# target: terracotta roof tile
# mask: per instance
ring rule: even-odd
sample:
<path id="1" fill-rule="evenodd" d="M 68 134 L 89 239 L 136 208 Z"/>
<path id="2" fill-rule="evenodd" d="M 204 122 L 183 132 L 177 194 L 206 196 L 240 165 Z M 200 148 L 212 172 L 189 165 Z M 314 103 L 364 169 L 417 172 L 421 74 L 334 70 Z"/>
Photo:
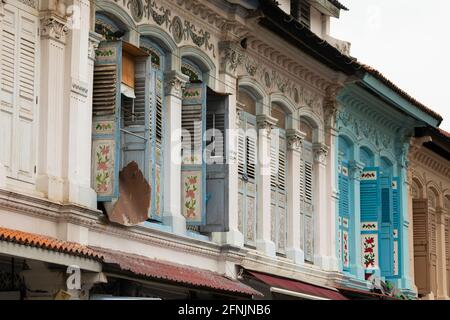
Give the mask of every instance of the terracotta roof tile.
<path id="1" fill-rule="evenodd" d="M 88 258 L 95 258 L 99 259 L 100 255 L 91 249 L 85 246 L 76 243 L 58 240 L 58 239 L 47 236 L 39 235 L 21 231 L 8 229 L 6 228 L 0 227 L 0 240 L 44 249 L 61 252 L 78 256 L 82 256 Z"/>
<path id="2" fill-rule="evenodd" d="M 209 288 L 219 291 L 223 291 L 248 295 L 262 295 L 259 292 L 245 285 L 240 282 L 211 271 L 177 264 L 165 261 L 152 259 L 142 256 L 130 254 L 103 248 L 83 246 L 84 245 L 66 241 L 62 241 L 52 237 L 46 236 L 0 227 L 0 241 L 4 241 L 29 246 L 95 259 L 107 264 L 117 264 L 124 271 L 129 271 L 135 274 L 151 278 L 170 281 L 198 287 Z"/>
<path id="3" fill-rule="evenodd" d="M 142 256 L 96 247 L 89 247 L 101 254 L 105 263 L 116 264 L 124 271 L 129 271 L 135 274 L 152 278 L 157 279 L 170 281 L 198 287 L 205 287 L 217 290 L 248 295 L 257 295 L 262 296 L 261 293 L 247 286 L 240 282 L 211 271 L 164 261 L 149 258 Z"/>
<path id="4" fill-rule="evenodd" d="M 329 0 L 330 4 L 331 3 L 338 8 L 343 10 L 348 11 L 349 9 L 337 0 Z"/>

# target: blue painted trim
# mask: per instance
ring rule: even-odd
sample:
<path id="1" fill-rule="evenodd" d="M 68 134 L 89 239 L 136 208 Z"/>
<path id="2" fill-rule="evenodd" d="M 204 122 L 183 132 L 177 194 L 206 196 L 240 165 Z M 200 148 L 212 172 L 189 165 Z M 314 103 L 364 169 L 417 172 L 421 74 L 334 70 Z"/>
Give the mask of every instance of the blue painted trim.
<path id="1" fill-rule="evenodd" d="M 397 108 L 413 117 L 418 120 L 424 122 L 429 125 L 435 127 L 439 126 L 441 122 L 430 115 L 421 110 L 398 94 L 379 80 L 370 74 L 366 73 L 362 80 L 363 84 L 376 92 L 381 95 L 388 100 L 397 107 Z"/>

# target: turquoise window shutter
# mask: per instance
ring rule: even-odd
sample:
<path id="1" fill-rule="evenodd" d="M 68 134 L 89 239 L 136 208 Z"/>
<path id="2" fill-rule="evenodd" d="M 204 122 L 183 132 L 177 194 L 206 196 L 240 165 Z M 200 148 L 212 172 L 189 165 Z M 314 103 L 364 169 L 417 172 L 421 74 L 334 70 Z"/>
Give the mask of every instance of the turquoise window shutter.
<path id="1" fill-rule="evenodd" d="M 381 200 L 380 183 L 379 176 L 380 172 L 379 168 L 375 167 L 369 167 L 364 169 L 361 178 L 361 184 L 360 188 L 361 198 L 361 222 L 379 222 L 379 216 Z"/>

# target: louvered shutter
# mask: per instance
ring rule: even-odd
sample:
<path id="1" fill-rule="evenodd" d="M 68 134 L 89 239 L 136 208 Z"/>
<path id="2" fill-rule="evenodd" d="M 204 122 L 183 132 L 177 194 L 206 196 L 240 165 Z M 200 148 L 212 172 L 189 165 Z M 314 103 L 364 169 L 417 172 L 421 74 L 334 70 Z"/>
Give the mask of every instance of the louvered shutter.
<path id="1" fill-rule="evenodd" d="M 430 224 L 429 219 L 428 204 L 427 200 L 413 200 L 413 233 L 414 251 L 415 283 L 418 288 L 419 294 L 424 295 L 428 294 L 431 290 L 430 267 L 430 252 L 429 226 Z"/>
<path id="2" fill-rule="evenodd" d="M 119 174 L 120 158 L 121 100 L 120 86 L 121 82 L 121 67 L 122 45 L 120 41 L 105 41 L 100 43 L 96 53 L 96 60 L 94 66 L 93 91 L 93 153 L 92 157 L 93 187 L 98 196 L 98 201 L 110 201 L 118 198 L 119 190 L 119 182 L 118 178 Z"/>
<path id="3" fill-rule="evenodd" d="M 150 171 L 149 166 L 149 147 L 148 143 L 149 139 L 149 120 L 146 114 L 150 113 L 150 93 L 151 88 L 150 84 L 151 66 L 150 58 L 145 57 L 134 60 L 135 75 L 134 84 L 135 99 L 122 96 L 122 106 L 121 111 L 123 123 L 121 134 L 122 158 L 120 168 L 126 167 L 129 163 L 133 161 L 137 163 L 146 180 L 149 182 Z"/>
<path id="4" fill-rule="evenodd" d="M 350 253 L 349 243 L 350 245 L 349 236 L 350 206 L 350 189 L 349 172 L 348 163 L 344 161 L 341 161 L 338 167 L 338 171 L 339 197 L 339 218 L 340 240 L 339 247 L 342 264 L 344 270 L 348 271 L 350 264 L 349 251 Z"/>
<path id="5" fill-rule="evenodd" d="M 400 237 L 401 227 L 400 223 L 401 219 L 401 209 L 400 186 L 400 178 L 396 177 L 392 179 L 392 196 L 393 200 L 392 201 L 393 217 L 394 253 L 394 266 L 393 275 L 397 277 L 400 275 L 400 262 L 401 264 L 400 258 L 401 256 L 399 251 L 400 249 L 399 242 L 400 244 Z"/>
<path id="6" fill-rule="evenodd" d="M 191 82 L 187 84 L 183 92 L 182 115 L 182 128 L 184 132 L 188 132 L 190 137 L 183 135 L 182 140 L 182 164 L 181 168 L 182 182 L 181 186 L 182 212 L 185 217 L 188 224 L 194 226 L 202 225 L 205 223 L 206 203 L 206 199 L 205 195 L 206 189 L 206 169 L 202 157 L 205 144 L 203 134 L 206 127 L 206 108 L 205 104 L 206 96 L 206 86 L 202 83 Z"/>
<path id="7" fill-rule="evenodd" d="M 361 179 L 360 191 L 361 195 L 360 199 L 361 203 L 361 222 L 379 222 L 379 217 L 381 200 L 380 193 L 379 172 L 379 168 L 365 168 L 362 174 Z"/>
<path id="8" fill-rule="evenodd" d="M 152 190 L 152 194 L 151 217 L 153 220 L 162 221 L 162 216 L 163 210 L 162 206 L 163 202 L 163 186 L 164 182 L 163 175 L 163 144 L 162 144 L 164 132 L 164 117 L 165 113 L 164 106 L 164 97 L 162 73 L 157 70 L 152 71 L 151 102 L 151 109 L 149 113 L 150 133 L 150 170 Z"/>
<path id="9" fill-rule="evenodd" d="M 380 263 L 381 275 L 384 276 L 389 277 L 393 275 L 394 263 L 394 246 L 393 239 L 392 198 L 393 200 L 392 191 L 392 181 L 390 177 L 381 177 L 381 219 L 380 242 L 380 250 L 379 248 L 380 255 Z"/>
<path id="10" fill-rule="evenodd" d="M 287 210 L 286 206 L 287 202 L 286 191 L 286 142 L 284 130 L 280 129 L 272 131 L 271 146 L 271 194 L 271 226 L 272 224 L 271 232 L 272 240 L 276 245 L 277 252 L 285 253 L 287 237 L 286 231 L 287 227 L 286 225 L 287 221 L 286 218 Z"/>
<path id="11" fill-rule="evenodd" d="M 256 117 L 246 112 L 242 112 L 240 122 L 240 132 L 238 138 L 238 163 L 239 183 L 238 208 L 239 228 L 244 236 L 244 242 L 249 245 L 255 245 L 256 235 L 256 210 L 257 206 L 256 199 L 256 146 L 257 142 L 256 123 Z"/>
<path id="12" fill-rule="evenodd" d="M 207 132 L 206 137 L 207 143 L 206 150 L 206 218 L 205 225 L 200 227 L 200 231 L 205 232 L 224 232 L 229 231 L 229 218 L 228 201 L 229 187 L 228 173 L 229 167 L 226 160 L 226 151 L 227 139 L 225 129 L 229 127 L 228 118 L 229 96 L 225 94 L 220 94 L 215 92 L 208 88 L 206 104 L 207 108 L 206 113 L 206 126 Z"/>
<path id="13" fill-rule="evenodd" d="M 303 174 L 300 179 L 304 188 L 303 191 L 301 205 L 303 217 L 303 224 L 304 228 L 303 232 L 304 238 L 304 245 L 305 261 L 312 262 L 314 261 L 314 226 L 313 203 L 313 152 L 311 143 L 306 141 L 303 145 L 303 149 L 301 163 L 301 171 Z"/>
<path id="14" fill-rule="evenodd" d="M 38 17 L 9 4 L 4 4 L 4 17 L 2 21 L 1 35 L 0 88 L 0 162 L 6 167 L 8 176 L 24 181 L 33 182 L 34 177 L 35 155 L 35 118 L 37 98 L 37 86 L 38 80 L 37 73 L 38 63 L 37 65 L 39 41 L 37 32 L 39 23 Z"/>

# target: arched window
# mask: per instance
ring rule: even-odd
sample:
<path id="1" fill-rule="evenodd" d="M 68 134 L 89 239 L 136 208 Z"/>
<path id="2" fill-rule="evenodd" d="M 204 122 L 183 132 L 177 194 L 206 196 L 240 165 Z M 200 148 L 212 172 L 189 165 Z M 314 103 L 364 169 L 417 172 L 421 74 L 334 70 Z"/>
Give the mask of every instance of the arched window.
<path id="1" fill-rule="evenodd" d="M 300 192 L 301 202 L 300 202 L 304 228 L 303 233 L 304 238 L 303 241 L 304 245 L 305 261 L 312 263 L 314 262 L 314 208 L 313 204 L 314 176 L 313 142 L 314 132 L 314 127 L 308 122 L 303 119 L 300 123 L 300 130 L 307 135 L 303 143 L 302 157 L 300 161 Z"/>
<path id="2" fill-rule="evenodd" d="M 256 237 L 257 187 L 256 164 L 257 166 L 257 142 L 256 111 L 257 97 L 244 88 L 239 88 L 237 100 L 241 109 L 239 123 L 239 127 L 240 131 L 238 137 L 238 172 L 239 176 L 238 215 L 238 223 L 240 232 L 244 235 L 244 243 L 251 246 L 255 246 Z"/>
<path id="3" fill-rule="evenodd" d="M 181 167 L 182 183 L 182 212 L 186 219 L 188 228 L 192 231 L 206 233 L 228 231 L 228 214 L 227 191 L 228 182 L 225 148 L 226 144 L 226 137 L 225 130 L 228 126 L 228 95 L 215 92 L 207 86 L 203 75 L 209 73 L 205 66 L 195 62 L 196 58 L 184 57 L 182 61 L 182 72 L 190 78 L 183 91 L 182 108 L 182 162 Z"/>
<path id="4" fill-rule="evenodd" d="M 123 36 L 124 36 L 126 32 L 126 28 L 123 24 L 112 18 L 107 14 L 101 12 L 97 12 L 95 19 L 95 32 L 102 35 L 104 41 L 110 41 L 121 40 Z"/>
<path id="5" fill-rule="evenodd" d="M 277 127 L 271 131 L 271 163 L 270 161 L 271 169 L 271 240 L 275 243 L 277 252 L 281 253 L 285 253 L 287 237 L 287 218 L 287 204 L 286 181 L 287 160 L 286 131 L 286 123 L 287 115 L 281 106 L 275 103 L 272 106 L 272 117 L 277 118 Z"/>
<path id="6" fill-rule="evenodd" d="M 338 208 L 339 212 L 338 221 L 339 228 L 338 235 L 338 255 L 341 259 L 342 265 L 344 271 L 349 271 L 350 265 L 351 236 L 350 232 L 350 225 L 352 221 L 353 212 L 352 199 L 352 191 L 350 182 L 349 167 L 349 163 L 351 159 L 350 150 L 350 145 L 344 137 L 340 136 L 338 140 L 338 148 L 339 152 L 338 157 L 338 176 L 339 198 L 339 204 Z"/>

